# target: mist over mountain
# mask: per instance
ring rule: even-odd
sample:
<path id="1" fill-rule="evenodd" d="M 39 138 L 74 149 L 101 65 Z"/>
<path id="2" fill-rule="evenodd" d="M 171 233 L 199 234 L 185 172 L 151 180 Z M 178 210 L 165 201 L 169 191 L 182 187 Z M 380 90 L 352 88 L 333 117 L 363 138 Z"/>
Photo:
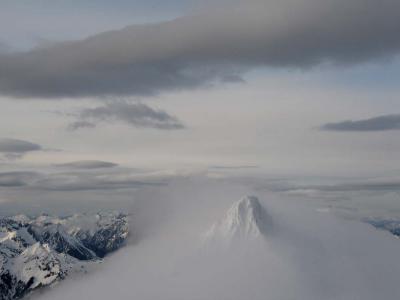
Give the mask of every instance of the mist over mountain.
<path id="1" fill-rule="evenodd" d="M 398 239 L 356 219 L 347 220 L 333 213 L 318 209 L 313 201 L 290 197 L 282 197 L 268 191 L 256 191 L 246 183 L 238 184 L 236 180 L 217 180 L 191 177 L 176 180 L 168 186 L 147 188 L 133 194 L 135 199 L 128 210 L 134 217 L 131 226 L 135 231 L 136 240 L 128 241 L 127 246 L 116 252 L 97 269 L 82 277 L 70 276 L 55 288 L 36 295 L 34 299 L 80 299 L 84 298 L 107 299 L 129 299 L 134 295 L 139 299 L 211 299 L 215 297 L 222 299 L 265 299 L 266 294 L 271 300 L 290 299 L 362 299 L 371 300 L 379 298 L 390 299 L 396 296 L 400 291 L 396 281 L 400 264 L 397 259 L 400 248 Z M 227 235 L 214 236 L 223 246 L 210 247 L 204 245 L 204 234 L 212 228 L 221 228 L 230 228 Z M 227 245 L 223 242 L 232 232 L 241 236 Z M 258 195 L 248 197 L 242 195 Z"/>

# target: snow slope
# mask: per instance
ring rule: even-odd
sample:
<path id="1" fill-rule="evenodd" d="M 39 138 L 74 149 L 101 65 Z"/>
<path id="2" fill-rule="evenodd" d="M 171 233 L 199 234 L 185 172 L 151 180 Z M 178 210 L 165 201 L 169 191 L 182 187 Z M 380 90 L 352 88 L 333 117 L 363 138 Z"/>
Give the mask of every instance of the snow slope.
<path id="1" fill-rule="evenodd" d="M 213 225 L 205 234 L 205 240 L 208 241 L 212 240 L 230 242 L 236 239 L 256 239 L 267 234 L 271 224 L 270 218 L 263 207 L 261 205 L 257 197 L 253 196 L 246 196 L 234 203 L 230 208 L 222 219 Z"/>
<path id="2" fill-rule="evenodd" d="M 63 218 L 42 215 L 36 218 L 31 218 L 22 215 L 0 219 L 0 298 L 4 300 L 17 299 L 40 287 L 50 285 L 64 278 L 71 272 L 81 270 L 84 265 L 93 262 L 97 262 L 108 253 L 117 249 L 123 245 L 129 233 L 128 216 L 118 213 L 98 213 L 93 215 L 79 214 Z"/>

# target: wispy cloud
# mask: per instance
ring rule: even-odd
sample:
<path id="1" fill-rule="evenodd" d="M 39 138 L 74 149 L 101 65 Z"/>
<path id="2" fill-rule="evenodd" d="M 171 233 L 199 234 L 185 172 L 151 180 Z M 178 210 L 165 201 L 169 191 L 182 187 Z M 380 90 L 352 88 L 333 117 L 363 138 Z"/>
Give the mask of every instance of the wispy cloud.
<path id="1" fill-rule="evenodd" d="M 127 169 L 123 170 L 113 170 L 109 164 L 104 167 L 100 167 L 100 162 L 87 164 L 87 163 L 77 162 L 70 167 L 71 169 L 75 168 L 75 170 L 67 170 L 64 172 L 40 172 L 24 171 L 0 172 L 0 188 L 21 188 L 39 191 L 72 191 L 109 190 L 115 190 L 132 189 L 147 186 L 161 186 L 166 185 L 171 177 L 171 175 L 146 173 L 138 173 L 132 170 Z M 107 164 L 103 161 L 103 165 Z"/>
<path id="2" fill-rule="evenodd" d="M 232 166 L 226 165 L 214 165 L 209 167 L 210 169 L 219 170 L 233 170 L 250 169 L 256 169 L 260 167 L 256 165 L 230 165 Z"/>
<path id="3" fill-rule="evenodd" d="M 97 127 L 95 126 L 97 125 L 91 122 L 85 121 L 77 121 L 70 123 L 67 128 L 69 129 L 68 130 L 74 131 L 80 129 L 86 128 L 88 129 Z"/>
<path id="4" fill-rule="evenodd" d="M 374 180 L 370 179 L 358 180 L 359 181 L 353 180 L 350 182 L 341 182 L 329 184 L 293 184 L 282 182 L 266 184 L 263 184 L 263 188 L 272 191 L 276 192 L 280 192 L 292 194 L 304 193 L 327 192 L 359 192 L 363 191 L 370 192 L 377 192 L 400 191 L 400 179 L 380 179 Z"/>
<path id="5" fill-rule="evenodd" d="M 6 159 L 13 160 L 18 159 L 22 157 L 26 154 L 30 152 L 43 150 L 42 146 L 39 145 L 34 143 L 22 140 L 7 138 L 4 138 L 0 139 L 0 154 L 2 154 Z"/>
<path id="6" fill-rule="evenodd" d="M 100 161 L 94 160 L 86 160 L 84 161 L 76 161 L 62 164 L 58 164 L 55 166 L 59 167 L 77 169 L 93 169 L 108 168 L 112 168 L 117 166 L 119 165 L 111 162 Z"/>
<path id="7" fill-rule="evenodd" d="M 93 108 L 86 108 L 75 114 L 77 120 L 69 124 L 68 128 L 71 130 L 75 130 L 83 128 L 94 128 L 97 124 L 105 122 L 109 123 L 120 122 L 133 127 L 146 128 L 151 128 L 167 130 L 183 129 L 184 125 L 175 117 L 160 109 L 154 109 L 142 103 L 130 103 L 117 101 L 119 102 L 111 103 Z"/>
<path id="8" fill-rule="evenodd" d="M 400 130 L 400 115 L 385 115 L 372 118 L 360 120 L 350 120 L 334 123 L 328 123 L 321 126 L 321 130 L 334 131 L 377 131 L 396 130 Z"/>
<path id="9" fill-rule="evenodd" d="M 28 185 L 30 181 L 36 179 L 39 175 L 39 174 L 35 172 L 21 171 L 16 171 L 12 172 L 6 172 L 0 173 L 0 187 L 22 187 Z"/>

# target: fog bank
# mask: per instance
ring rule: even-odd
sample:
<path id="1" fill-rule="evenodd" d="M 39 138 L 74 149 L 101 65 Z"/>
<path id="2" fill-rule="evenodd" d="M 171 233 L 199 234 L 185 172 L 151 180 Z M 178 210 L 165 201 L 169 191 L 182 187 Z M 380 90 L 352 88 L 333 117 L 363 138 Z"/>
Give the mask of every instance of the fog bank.
<path id="1" fill-rule="evenodd" d="M 254 192 L 249 187 L 219 182 L 186 179 L 177 181 L 162 189 L 143 192 L 133 205 L 132 243 L 110 257 L 95 271 L 82 277 L 72 277 L 54 288 L 37 294 L 35 299 L 174 299 L 358 299 L 394 299 L 400 292 L 397 279 L 400 274 L 400 263 L 397 258 L 400 250 L 400 242 L 388 234 L 377 230 L 366 224 L 341 219 L 329 213 L 318 210 L 303 201 L 280 197 L 266 192 L 256 193 L 273 221 L 267 236 L 258 240 L 232 244 L 229 249 L 213 247 L 211 251 L 201 243 L 201 235 L 236 201 L 245 193 L 250 195 Z"/>

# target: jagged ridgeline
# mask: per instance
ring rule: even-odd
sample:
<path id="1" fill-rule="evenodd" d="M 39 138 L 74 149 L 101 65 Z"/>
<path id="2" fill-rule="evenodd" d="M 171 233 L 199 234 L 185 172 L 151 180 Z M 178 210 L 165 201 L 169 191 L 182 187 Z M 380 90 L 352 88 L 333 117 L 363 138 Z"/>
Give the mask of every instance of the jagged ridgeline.
<path id="1" fill-rule="evenodd" d="M 128 216 L 120 213 L 99 213 L 95 214 L 76 214 L 72 216 L 62 218 L 43 215 L 33 218 L 22 215 L 0 219 L 0 300 L 18 299 L 38 288 L 50 285 L 64 278 L 72 272 L 84 271 L 85 265 L 95 262 L 99 262 L 105 255 L 120 248 L 125 242 L 129 234 Z"/>

